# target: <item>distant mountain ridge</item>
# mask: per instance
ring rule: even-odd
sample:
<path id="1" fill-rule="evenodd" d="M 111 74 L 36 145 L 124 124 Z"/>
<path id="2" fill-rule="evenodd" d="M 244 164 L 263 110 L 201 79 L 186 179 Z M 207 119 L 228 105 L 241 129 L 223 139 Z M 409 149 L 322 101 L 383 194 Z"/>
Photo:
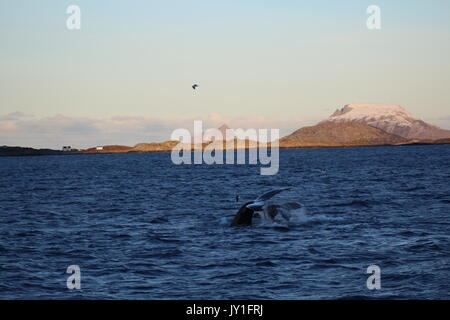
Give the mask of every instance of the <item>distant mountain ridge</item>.
<path id="1" fill-rule="evenodd" d="M 346 105 L 341 109 L 336 110 L 332 115 L 322 122 L 332 122 L 336 123 L 353 122 L 362 123 L 382 130 L 388 133 L 400 136 L 408 139 L 429 140 L 433 140 L 450 138 L 450 130 L 446 130 L 430 124 L 414 116 L 405 109 L 399 105 L 393 104 L 355 103 Z"/>
<path id="2" fill-rule="evenodd" d="M 427 123 L 413 115 L 399 105 L 390 104 L 359 103 L 346 105 L 342 108 L 335 111 L 331 116 L 315 125 L 301 128 L 279 140 L 279 148 L 308 148 L 358 146 L 396 145 L 433 144 L 450 144 L 450 130 L 446 130 Z M 0 146 L 0 156 L 41 155 L 53 155 L 111 153 L 135 153 L 158 152 L 170 152 L 176 147 L 180 147 L 184 150 L 200 151 L 205 149 L 224 150 L 229 148 L 240 149 L 251 149 L 261 147 L 270 147 L 273 143 L 265 143 L 251 140 L 246 137 L 239 137 L 238 133 L 230 131 L 231 135 L 227 138 L 226 131 L 231 128 L 225 124 L 216 129 L 208 129 L 200 135 L 191 139 L 191 143 L 182 143 L 178 141 L 139 143 L 134 146 L 111 145 L 67 152 L 58 150 Z M 217 132 L 221 134 L 223 138 L 215 137 Z"/>

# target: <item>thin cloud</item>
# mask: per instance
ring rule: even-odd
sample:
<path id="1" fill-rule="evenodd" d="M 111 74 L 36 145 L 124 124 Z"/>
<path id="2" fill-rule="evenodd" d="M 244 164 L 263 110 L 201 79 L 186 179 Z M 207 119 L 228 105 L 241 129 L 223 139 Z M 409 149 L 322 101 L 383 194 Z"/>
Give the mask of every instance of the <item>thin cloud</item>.
<path id="1" fill-rule="evenodd" d="M 34 116 L 30 114 L 26 114 L 22 112 L 17 111 L 1 116 L 0 117 L 0 121 L 13 121 L 26 118 L 31 118 Z"/>
<path id="2" fill-rule="evenodd" d="M 225 123 L 232 128 L 241 128 L 245 129 L 252 128 L 280 129 L 280 135 L 288 134 L 302 126 L 315 123 L 315 119 L 294 118 L 286 120 L 265 116 L 256 116 L 241 118 L 224 116 L 215 112 L 203 117 L 182 120 L 172 119 L 158 119 L 130 116 L 116 116 L 106 119 L 99 119 L 84 117 L 70 117 L 59 114 L 49 117 L 38 118 L 18 112 L 14 112 L 0 117 L 0 145 L 6 145 L 25 146 L 43 148 L 60 148 L 64 145 L 70 145 L 76 148 L 86 148 L 101 145 L 119 144 L 133 146 L 138 143 L 145 142 L 160 142 L 169 140 L 172 132 L 181 127 L 193 132 L 193 120 L 203 120 L 205 129 L 218 127 Z"/>

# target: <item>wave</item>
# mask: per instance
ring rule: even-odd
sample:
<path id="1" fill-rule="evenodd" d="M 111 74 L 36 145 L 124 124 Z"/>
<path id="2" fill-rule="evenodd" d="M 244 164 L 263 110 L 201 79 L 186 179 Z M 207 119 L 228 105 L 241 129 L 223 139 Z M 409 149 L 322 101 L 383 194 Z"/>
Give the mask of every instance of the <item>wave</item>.
<path id="1" fill-rule="evenodd" d="M 329 204 L 326 206 L 343 207 L 369 207 L 375 204 L 378 204 L 379 202 L 371 200 L 354 200 L 350 201 L 341 203 Z"/>

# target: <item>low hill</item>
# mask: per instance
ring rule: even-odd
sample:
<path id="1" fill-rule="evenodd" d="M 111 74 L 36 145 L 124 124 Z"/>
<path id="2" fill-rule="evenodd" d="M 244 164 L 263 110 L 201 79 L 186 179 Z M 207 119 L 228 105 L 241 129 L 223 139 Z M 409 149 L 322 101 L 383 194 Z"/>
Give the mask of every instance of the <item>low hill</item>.
<path id="1" fill-rule="evenodd" d="M 140 143 L 134 146 L 130 151 L 133 152 L 164 152 L 171 151 L 173 147 L 180 143 L 178 142 L 180 141 L 165 141 L 167 142 L 155 143 Z"/>
<path id="2" fill-rule="evenodd" d="M 383 131 L 383 130 L 359 123 L 353 122 L 343 123 L 323 122 L 313 126 L 305 127 L 298 130 L 291 134 L 280 139 L 280 147 L 284 148 L 307 147 L 320 147 L 343 146 L 361 146 L 384 145 L 391 145 L 407 143 L 407 139 Z"/>
<path id="3" fill-rule="evenodd" d="M 90 148 L 83 151 L 82 153 L 122 153 L 127 152 L 133 149 L 133 147 L 126 146 L 120 145 L 109 145 L 105 146 L 102 146 L 101 149 L 97 149 L 97 147 Z"/>
<path id="4" fill-rule="evenodd" d="M 67 154 L 67 152 L 63 152 L 58 150 L 46 149 L 38 149 L 23 147 L 19 147 L 1 146 L 0 149 L 0 156 L 22 156 L 43 155 L 56 155 Z"/>
<path id="5" fill-rule="evenodd" d="M 441 139 L 433 141 L 433 144 L 450 144 L 450 138 L 446 139 Z"/>

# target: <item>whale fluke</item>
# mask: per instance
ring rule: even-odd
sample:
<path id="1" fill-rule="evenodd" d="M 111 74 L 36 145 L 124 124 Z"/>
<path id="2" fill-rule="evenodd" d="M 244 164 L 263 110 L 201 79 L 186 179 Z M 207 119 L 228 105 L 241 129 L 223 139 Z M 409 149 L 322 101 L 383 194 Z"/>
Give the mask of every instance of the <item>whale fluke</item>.
<path id="1" fill-rule="evenodd" d="M 257 198 L 255 201 L 264 201 L 268 200 L 277 194 L 282 192 L 283 191 L 289 190 L 292 188 L 282 188 L 278 189 L 275 189 L 265 193 Z"/>
<path id="2" fill-rule="evenodd" d="M 250 226 L 255 213 L 260 212 L 265 215 L 269 217 L 273 220 L 279 212 L 284 212 L 284 210 L 292 210 L 287 207 L 291 206 L 294 210 L 294 203 L 287 203 L 280 206 L 278 205 L 267 205 L 266 201 L 270 199 L 276 195 L 282 192 L 291 189 L 289 188 L 280 188 L 265 193 L 257 198 L 253 201 L 246 203 L 239 209 L 234 218 L 230 226 Z M 296 208 L 302 207 L 295 203 L 298 207 Z"/>
<path id="3" fill-rule="evenodd" d="M 265 207 L 263 209 L 262 215 L 268 217 L 272 220 L 274 220 L 277 215 L 280 214 L 285 220 L 289 221 L 290 219 L 290 211 L 292 210 L 296 210 L 302 208 L 302 207 L 303 206 L 298 203 L 294 202 L 290 202 L 280 205 L 276 205 L 272 204 Z"/>

